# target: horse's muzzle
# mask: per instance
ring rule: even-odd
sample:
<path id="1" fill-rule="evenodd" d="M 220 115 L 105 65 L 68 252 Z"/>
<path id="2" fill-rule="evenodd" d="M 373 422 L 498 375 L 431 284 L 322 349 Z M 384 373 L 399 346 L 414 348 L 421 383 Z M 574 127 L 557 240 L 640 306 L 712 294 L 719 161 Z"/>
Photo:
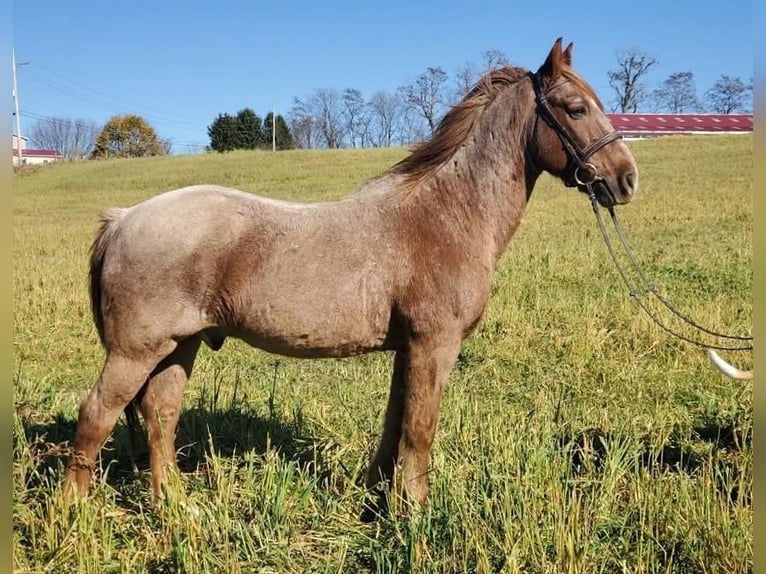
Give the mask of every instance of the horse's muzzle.
<path id="1" fill-rule="evenodd" d="M 637 189 L 638 178 L 636 173 L 631 171 L 622 173 L 615 179 L 600 178 L 587 185 L 577 185 L 578 189 L 584 193 L 590 195 L 592 191 L 600 205 L 607 208 L 616 205 L 621 205 L 629 203 L 633 198 Z"/>

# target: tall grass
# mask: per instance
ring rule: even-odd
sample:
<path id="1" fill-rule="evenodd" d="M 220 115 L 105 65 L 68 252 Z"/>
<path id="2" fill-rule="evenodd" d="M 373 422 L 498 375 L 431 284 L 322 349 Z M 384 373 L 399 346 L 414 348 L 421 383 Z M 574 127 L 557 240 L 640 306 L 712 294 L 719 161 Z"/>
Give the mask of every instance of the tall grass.
<path id="1" fill-rule="evenodd" d="M 483 325 L 464 344 L 446 390 L 430 468 L 432 491 L 426 508 L 412 516 L 397 511 L 369 526 L 358 521 L 364 495 L 361 482 L 379 433 L 391 369 L 391 357 L 383 353 L 344 360 L 302 361 L 273 356 L 230 340 L 218 354 L 203 348 L 188 388 L 177 441 L 180 470 L 161 509 L 150 509 L 146 452 L 132 455 L 122 423 L 104 448 L 89 500 L 67 509 L 58 492 L 64 461 L 60 454 L 74 432 L 78 402 L 94 381 L 103 360 L 86 298 L 87 253 L 102 207 L 134 203 L 167 189 L 200 182 L 223 184 L 274 197 L 322 201 L 340 198 L 402 157 L 406 150 L 260 152 L 59 165 L 17 175 L 14 184 L 14 568 L 20 572 L 744 572 L 752 571 L 752 387 L 725 379 L 708 365 L 702 351 L 667 335 L 640 312 L 623 287 L 600 238 L 586 197 L 546 177 L 540 180 L 522 224 L 498 268 Z M 617 212 L 651 281 L 689 315 L 714 330 L 745 334 L 752 329 L 752 136 L 671 137 L 630 143 L 641 168 L 641 193 Z M 726 356 L 745 369 L 752 364 L 749 353 Z"/>

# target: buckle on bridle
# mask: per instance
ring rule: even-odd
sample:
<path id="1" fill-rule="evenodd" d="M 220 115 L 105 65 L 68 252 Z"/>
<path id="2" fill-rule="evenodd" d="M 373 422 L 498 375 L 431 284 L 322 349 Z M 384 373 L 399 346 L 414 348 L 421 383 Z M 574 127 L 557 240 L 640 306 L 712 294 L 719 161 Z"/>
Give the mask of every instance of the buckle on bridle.
<path id="1" fill-rule="evenodd" d="M 573 180 L 579 185 L 586 186 L 593 183 L 599 179 L 598 172 L 594 165 L 588 162 L 583 162 L 576 166 L 573 172 Z"/>

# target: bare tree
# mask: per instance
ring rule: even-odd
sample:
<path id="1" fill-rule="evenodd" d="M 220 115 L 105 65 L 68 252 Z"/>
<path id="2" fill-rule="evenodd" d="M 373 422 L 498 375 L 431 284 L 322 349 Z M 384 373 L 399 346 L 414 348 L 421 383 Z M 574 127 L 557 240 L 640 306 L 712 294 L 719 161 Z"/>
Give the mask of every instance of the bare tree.
<path id="1" fill-rule="evenodd" d="M 422 114 L 419 110 L 408 103 L 404 87 L 400 87 L 397 92 L 401 98 L 402 104 L 402 109 L 396 131 L 396 140 L 398 144 L 403 146 L 421 142 L 425 140 L 431 134 Z"/>
<path id="2" fill-rule="evenodd" d="M 372 96 L 369 102 L 369 106 L 371 117 L 371 134 L 373 146 L 382 147 L 390 147 L 394 142 L 399 127 L 401 123 L 401 119 L 404 109 L 403 101 L 399 95 L 390 93 L 385 91 L 377 91 Z"/>
<path id="3" fill-rule="evenodd" d="M 698 110 L 701 107 L 696 94 L 696 86 L 692 72 L 688 71 L 686 72 L 677 72 L 670 75 L 652 94 L 653 99 L 657 106 L 657 111 L 669 111 L 672 113 L 681 113 Z"/>
<path id="4" fill-rule="evenodd" d="M 365 147 L 369 140 L 369 134 L 370 116 L 369 109 L 360 90 L 353 88 L 346 88 L 342 94 L 343 114 L 345 121 L 345 130 L 348 137 L 349 145 L 354 148 L 358 147 Z"/>
<path id="5" fill-rule="evenodd" d="M 746 84 L 738 77 L 732 77 L 722 74 L 712 87 L 705 92 L 705 100 L 710 110 L 717 113 L 724 114 L 729 114 L 739 112 L 752 111 L 752 103 L 753 83 L 751 78 L 750 83 Z"/>
<path id="6" fill-rule="evenodd" d="M 169 138 L 160 138 L 159 141 L 165 155 L 170 155 L 173 150 L 173 141 Z"/>
<path id="7" fill-rule="evenodd" d="M 32 127 L 30 133 L 30 140 L 36 147 L 44 149 L 55 150 L 68 160 L 87 157 L 92 151 L 97 137 L 100 131 L 99 127 L 91 120 L 52 117 L 39 119 Z"/>
<path id="8" fill-rule="evenodd" d="M 416 79 L 415 83 L 402 87 L 408 105 L 419 112 L 425 119 L 431 134 L 434 133 L 437 123 L 437 119 L 446 103 L 445 84 L 448 75 L 439 67 L 429 67 Z"/>
<path id="9" fill-rule="evenodd" d="M 451 100 L 452 105 L 459 102 L 470 92 L 480 77 L 480 72 L 473 63 L 469 62 L 457 70 L 454 77 L 454 89 Z"/>
<path id="10" fill-rule="evenodd" d="M 313 93 L 309 99 L 309 107 L 315 118 L 320 140 L 324 147 L 332 149 L 343 147 L 344 125 L 342 109 L 342 101 L 341 96 L 337 90 L 328 88 L 319 88 Z"/>
<path id="11" fill-rule="evenodd" d="M 636 112 L 641 104 L 646 100 L 647 94 L 642 81 L 651 68 L 659 63 L 657 59 L 636 49 L 630 49 L 617 53 L 618 68 L 608 71 L 609 83 L 615 92 L 615 96 L 613 111 L 628 112 Z"/>
<path id="12" fill-rule="evenodd" d="M 307 103 L 296 97 L 293 100 L 293 105 L 288 115 L 289 128 L 294 140 L 296 147 L 304 149 L 311 149 L 316 145 L 317 133 L 316 121 Z"/>
<path id="13" fill-rule="evenodd" d="M 483 74 L 485 74 L 494 69 L 510 65 L 510 62 L 505 53 L 497 49 L 491 49 L 482 53 L 484 68 Z"/>
<path id="14" fill-rule="evenodd" d="M 481 65 L 477 65 L 472 62 L 468 62 L 456 71 L 454 79 L 454 89 L 451 99 L 451 103 L 454 104 L 462 100 L 483 76 L 493 70 L 502 67 L 511 65 L 509 60 L 502 50 L 492 49 L 483 51 Z"/>

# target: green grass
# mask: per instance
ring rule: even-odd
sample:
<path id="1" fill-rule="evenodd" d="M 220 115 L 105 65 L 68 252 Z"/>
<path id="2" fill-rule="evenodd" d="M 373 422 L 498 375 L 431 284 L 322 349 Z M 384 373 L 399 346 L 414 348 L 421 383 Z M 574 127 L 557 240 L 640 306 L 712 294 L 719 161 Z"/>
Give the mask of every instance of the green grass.
<path id="1" fill-rule="evenodd" d="M 73 436 L 77 406 L 99 372 L 103 356 L 90 316 L 87 292 L 87 253 L 103 207 L 131 204 L 173 187 L 206 181 L 275 197 L 325 201 L 343 196 L 402 157 L 405 150 L 261 152 L 56 165 L 14 176 L 14 567 L 23 572 L 752 572 L 752 386 L 726 379 L 711 368 L 701 350 L 666 335 L 639 311 L 621 284 L 600 237 L 586 197 L 545 176 L 539 181 L 524 220 L 496 272 L 491 300 L 480 328 L 466 341 L 446 389 L 431 464 L 431 496 L 421 514 L 409 518 L 397 512 L 369 526 L 358 521 L 364 494 L 360 484 L 380 431 L 392 356 L 378 353 L 353 359 L 304 361 L 275 357 L 230 340 L 218 354 L 203 348 L 187 391 L 177 442 L 181 473 L 161 510 L 150 509 L 146 453 L 137 454 L 134 466 L 122 421 L 104 449 L 88 501 L 66 509 L 57 491 L 63 468 L 62 449 Z M 641 169 L 641 194 L 617 213 L 651 281 L 689 316 L 718 331 L 746 334 L 752 330 L 752 136 L 664 138 L 630 143 Z M 743 369 L 751 367 L 751 353 L 724 355 Z"/>

